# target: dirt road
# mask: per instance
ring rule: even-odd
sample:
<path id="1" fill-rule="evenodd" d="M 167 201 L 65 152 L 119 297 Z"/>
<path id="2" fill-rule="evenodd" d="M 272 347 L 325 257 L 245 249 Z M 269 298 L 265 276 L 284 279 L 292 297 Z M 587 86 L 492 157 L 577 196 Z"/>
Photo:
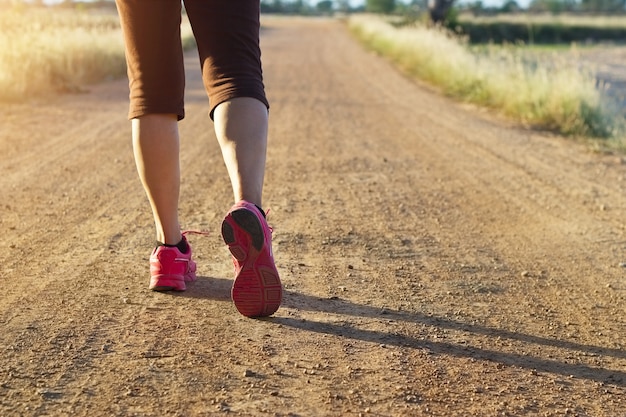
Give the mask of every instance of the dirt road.
<path id="1" fill-rule="evenodd" d="M 266 19 L 262 36 L 267 87 L 272 107 L 265 203 L 274 229 L 274 250 L 286 290 L 284 305 L 272 319 L 250 320 L 239 315 L 229 300 L 232 263 L 219 235 L 220 220 L 233 201 L 211 124 L 195 58 L 190 54 L 186 118 L 181 124 L 183 177 L 181 215 L 185 228 L 211 230 L 210 237 L 191 236 L 197 257 L 200 279 L 183 294 L 148 292 L 148 257 L 154 240 L 151 216 L 132 161 L 125 80 L 99 85 L 87 93 L 50 99 L 26 105 L 4 105 L 0 117 L 0 276 L 4 287 L 0 300 L 0 416 L 204 416 L 215 415 L 326 416 L 626 416 L 626 224 L 626 163 L 619 156 L 601 155 L 568 140 L 513 126 L 487 113 L 453 103 L 403 77 L 386 62 L 360 48 L 339 21 L 294 19 Z"/>

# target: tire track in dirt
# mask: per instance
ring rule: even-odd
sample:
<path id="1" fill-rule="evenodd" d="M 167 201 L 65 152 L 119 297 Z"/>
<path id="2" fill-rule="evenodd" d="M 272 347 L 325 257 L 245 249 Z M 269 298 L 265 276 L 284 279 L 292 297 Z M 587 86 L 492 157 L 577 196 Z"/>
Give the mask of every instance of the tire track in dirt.
<path id="1" fill-rule="evenodd" d="M 353 233 L 352 241 L 371 242 L 379 235 L 398 233 L 400 242 L 391 241 L 379 244 L 391 253 L 422 251 L 435 257 L 420 256 L 416 261 L 433 268 L 427 272 L 442 282 L 431 282 L 418 268 L 395 264 L 400 275 L 452 294 L 442 298 L 442 304 L 460 305 L 453 299 L 466 296 L 460 307 L 478 297 L 483 309 L 467 307 L 458 310 L 462 320 L 480 319 L 493 326 L 493 334 L 513 334 L 505 330 L 507 326 L 522 332 L 517 340 L 531 341 L 539 325 L 552 337 L 559 339 L 553 326 L 579 327 L 589 329 L 592 340 L 597 340 L 596 330 L 603 327 L 591 307 L 562 303 L 561 299 L 578 300 L 585 297 L 590 306 L 606 304 L 602 299 L 620 304 L 620 293 L 606 288 L 607 280 L 620 286 L 619 245 L 622 240 L 621 220 L 576 199 L 568 202 L 568 195 L 594 190 L 607 206 L 617 210 L 625 204 L 619 183 L 605 186 L 580 168 L 605 169 L 619 181 L 624 176 L 619 161 L 588 154 L 577 145 L 547 136 L 504 129 L 492 121 L 480 119 L 443 99 L 406 94 L 410 84 L 390 72 L 385 62 L 356 58 L 344 52 L 341 57 L 328 54 L 341 63 L 343 70 L 334 62 L 335 84 L 328 86 L 315 78 L 316 93 L 341 97 L 336 107 L 315 109 L 315 114 L 323 113 L 308 127 L 301 121 L 288 130 L 306 133 L 318 127 L 329 130 L 334 126 L 339 132 L 327 132 L 330 147 L 339 147 L 332 138 L 350 142 L 343 152 L 330 151 L 339 161 L 333 165 L 331 157 L 310 168 L 309 177 L 301 172 L 298 177 L 317 183 L 319 176 L 329 187 L 326 199 L 315 193 L 324 205 L 322 217 L 346 202 L 332 193 L 346 194 L 346 189 L 356 188 L 350 197 L 363 199 L 364 207 L 350 206 L 347 219 L 336 218 L 331 227 L 349 223 L 331 243 L 344 243 L 346 234 Z M 585 356 L 601 350 L 609 356 L 607 376 L 622 366 L 621 343 L 615 343 L 615 336 L 624 333 L 618 307 L 605 324 L 603 342 L 577 345 Z M 548 343 L 512 344 L 515 349 L 542 356 Z M 492 305 L 498 298 L 511 299 L 513 317 Z M 585 267 L 570 279 L 571 270 L 549 257 L 569 259 L 578 267 Z M 360 173 L 373 181 L 363 188 L 349 180 Z M 431 310 L 434 301 L 424 296 L 424 302 L 413 310 Z M 358 219 L 372 232 L 359 240 Z M 409 213 L 414 224 L 399 227 L 391 222 L 405 219 Z M 347 51 L 341 40 L 333 39 L 328 46 Z M 569 229 L 585 231 L 580 239 L 569 237 Z M 415 302 L 424 287 L 407 291 Z M 531 360 L 522 367 L 550 368 Z M 415 247 L 419 238 L 429 243 L 430 248 Z M 305 167 L 296 166 L 286 174 L 292 177 Z M 310 218 L 320 217 L 320 205 L 317 210 L 308 210 Z M 361 115 L 350 106 L 360 102 Z M 364 253 L 364 259 L 386 254 Z M 337 279 L 340 270 L 324 275 Z M 394 287 L 388 282 L 378 282 L 379 287 Z M 334 120 L 349 120 L 347 128 Z M 356 90 L 361 100 L 350 99 Z M 392 161 L 392 168 L 385 168 L 384 161 Z M 330 62 L 317 62 L 322 67 L 331 66 Z M 310 68 L 306 56 L 302 68 Z M 298 242 L 307 240 L 305 236 L 296 236 Z M 313 79 L 314 75 L 306 73 L 302 78 Z M 444 317 L 451 311 L 436 311 Z M 544 277 L 543 270 L 555 276 Z M 317 56 L 307 49 L 307 56 Z M 321 97 L 319 103 L 331 102 Z M 589 245 L 598 239 L 602 244 Z M 286 87 L 284 101 L 290 92 Z M 602 350 L 605 345 L 615 349 Z"/>

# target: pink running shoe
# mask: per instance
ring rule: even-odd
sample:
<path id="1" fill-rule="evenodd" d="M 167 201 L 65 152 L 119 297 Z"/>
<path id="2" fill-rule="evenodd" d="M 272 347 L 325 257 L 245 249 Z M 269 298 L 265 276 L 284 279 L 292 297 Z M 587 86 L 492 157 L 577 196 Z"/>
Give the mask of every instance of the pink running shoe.
<path id="1" fill-rule="evenodd" d="M 235 272 L 235 279 L 231 292 L 232 299 L 239 312 L 246 317 L 264 317 L 272 315 L 279 307 L 282 300 L 282 285 L 274 262 L 271 244 L 271 230 L 261 211 L 252 203 L 245 201 L 240 201 L 233 206 L 227 214 L 222 224 L 222 236 L 232 255 Z"/>
<path id="2" fill-rule="evenodd" d="M 188 252 L 184 254 L 176 247 L 159 246 L 154 249 L 150 257 L 150 276 L 151 274 L 149 289 L 156 291 L 185 291 L 186 287 L 185 282 L 192 282 L 196 280 L 196 265 L 192 258 L 192 250 L 190 244 Z M 184 231 L 182 239 L 186 239 Z"/>

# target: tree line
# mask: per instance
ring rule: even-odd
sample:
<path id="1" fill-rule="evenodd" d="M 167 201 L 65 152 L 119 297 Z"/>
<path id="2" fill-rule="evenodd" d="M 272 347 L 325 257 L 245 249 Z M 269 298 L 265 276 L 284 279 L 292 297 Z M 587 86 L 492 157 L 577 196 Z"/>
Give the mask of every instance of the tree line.
<path id="1" fill-rule="evenodd" d="M 362 12 L 392 14 L 390 13 L 403 14 L 409 12 L 431 10 L 435 8 L 444 6 L 451 7 L 456 0 L 365 0 L 362 5 L 351 7 L 348 0 L 322 0 L 317 2 L 300 0 L 261 0 L 261 8 L 263 12 L 272 13 L 301 14 L 310 14 L 327 13 L 335 11 L 342 12 Z M 526 9 L 531 12 L 554 12 L 615 13 L 626 13 L 626 0 L 532 0 Z M 457 7 L 473 11 L 496 12 L 515 12 L 523 10 L 516 0 L 503 0 L 499 6 L 487 5 L 481 0 L 477 0 Z"/>

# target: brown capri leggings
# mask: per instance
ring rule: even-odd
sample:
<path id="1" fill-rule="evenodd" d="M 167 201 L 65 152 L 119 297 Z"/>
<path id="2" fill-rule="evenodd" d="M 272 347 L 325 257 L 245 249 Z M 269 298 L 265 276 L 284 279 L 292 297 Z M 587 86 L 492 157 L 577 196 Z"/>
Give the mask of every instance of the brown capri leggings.
<path id="1" fill-rule="evenodd" d="M 148 114 L 177 114 L 179 120 L 184 118 L 184 92 L 185 82 L 182 47 L 180 38 L 181 0 L 116 0 L 125 41 L 130 93 L 129 120 Z M 259 42 L 259 24 L 260 0 L 184 0 L 185 6 L 198 47 L 204 85 L 208 95 L 210 108 L 209 115 L 213 118 L 214 109 L 222 102 L 238 97 L 250 97 L 258 99 L 269 108 L 264 89 Z"/>

